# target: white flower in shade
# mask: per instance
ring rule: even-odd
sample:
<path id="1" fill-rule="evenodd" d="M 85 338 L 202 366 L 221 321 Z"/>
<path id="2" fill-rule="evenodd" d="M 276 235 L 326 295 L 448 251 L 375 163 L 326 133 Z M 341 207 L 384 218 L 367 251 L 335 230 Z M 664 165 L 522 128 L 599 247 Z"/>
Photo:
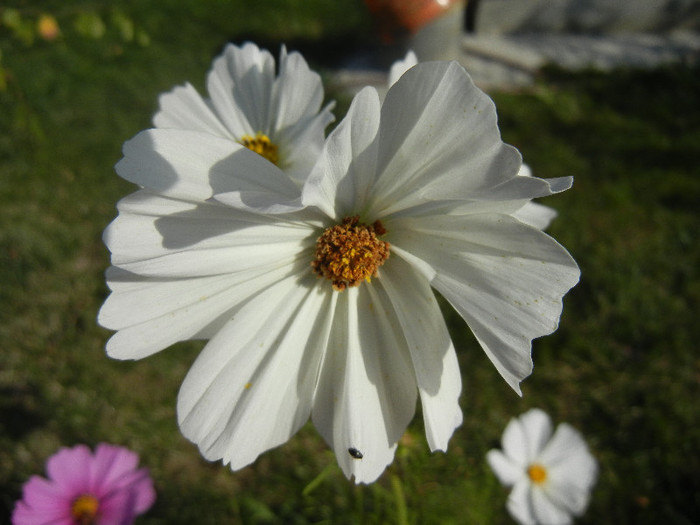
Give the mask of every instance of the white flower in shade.
<path id="1" fill-rule="evenodd" d="M 159 100 L 159 110 L 153 118 L 154 127 L 199 131 L 239 142 L 277 165 L 291 178 L 299 182 L 303 181 L 319 155 L 324 141 L 324 128 L 335 119 L 330 111 L 332 103 L 320 110 L 323 99 L 323 88 L 320 76 L 309 68 L 303 57 L 297 52 L 288 53 L 283 45 L 280 55 L 279 72 L 275 72 L 275 60 L 268 51 L 259 49 L 255 44 L 247 43 L 240 47 L 229 44 L 215 60 L 207 77 L 207 88 L 210 98 L 204 100 L 189 83 L 162 95 Z"/>
<path id="2" fill-rule="evenodd" d="M 430 450 L 444 450 L 462 415 L 458 402 L 462 384 L 455 352 L 431 285 L 458 310 L 495 366 L 514 390 L 531 371 L 531 340 L 556 330 L 564 294 L 578 281 L 579 269 L 566 250 L 543 232 L 512 217 L 529 200 L 569 188 L 571 178 L 548 180 L 517 176 L 521 163 L 519 152 L 501 141 L 494 106 L 456 62 L 432 62 L 415 66 L 391 87 L 382 105 L 374 88 L 365 88 L 355 97 L 346 117 L 327 139 L 322 152 L 301 190 L 284 172 L 239 144 L 200 130 L 148 129 L 127 142 L 116 172 L 143 188 L 118 203 L 119 215 L 103 235 L 113 257 L 106 279 L 112 291 L 98 315 L 101 325 L 117 331 L 107 343 L 107 354 L 118 359 L 141 359 L 183 339 L 210 338 L 181 385 L 177 408 L 181 430 L 209 460 L 221 459 L 235 470 L 250 464 L 263 452 L 285 442 L 310 418 L 334 451 L 344 474 L 364 483 L 374 481 L 392 460 L 397 443 L 413 416 L 419 395 Z"/>
<path id="3" fill-rule="evenodd" d="M 503 451 L 493 449 L 487 453 L 487 460 L 502 484 L 513 487 L 507 502 L 507 508 L 512 517 L 522 525 L 562 525 L 572 523 L 572 516 L 580 516 L 587 506 L 597 475 L 597 465 L 580 433 L 565 423 L 560 424 L 552 436 L 552 424 L 549 416 L 539 409 L 532 409 L 519 417 L 512 419 L 507 426 L 502 438 Z"/>

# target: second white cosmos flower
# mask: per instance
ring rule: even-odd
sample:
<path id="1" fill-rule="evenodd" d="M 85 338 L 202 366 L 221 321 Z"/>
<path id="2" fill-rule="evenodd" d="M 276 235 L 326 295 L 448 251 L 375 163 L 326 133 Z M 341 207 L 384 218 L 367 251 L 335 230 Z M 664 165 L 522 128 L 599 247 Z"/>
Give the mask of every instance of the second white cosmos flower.
<path id="1" fill-rule="evenodd" d="M 301 190 L 283 171 L 242 146 L 201 131 L 146 130 L 127 143 L 116 172 L 144 188 L 119 202 L 119 215 L 104 234 L 113 256 L 107 282 L 113 291 L 100 312 L 100 324 L 117 331 L 107 345 L 109 356 L 137 360 L 184 339 L 211 338 L 183 382 L 177 403 L 181 430 L 209 460 L 222 459 L 236 470 L 254 461 L 259 454 L 288 440 L 310 418 L 333 449 L 345 474 L 365 483 L 375 480 L 392 460 L 397 443 L 414 414 L 419 395 L 430 449 L 444 450 L 463 417 L 458 402 L 462 384 L 455 352 L 431 286 L 440 292 L 466 320 L 490 359 L 513 389 L 531 372 L 530 340 L 556 330 L 564 294 L 578 281 L 579 269 L 568 253 L 548 235 L 512 216 L 532 199 L 569 188 L 571 179 L 549 180 L 518 176 L 520 153 L 500 140 L 494 103 L 476 87 L 460 65 L 446 62 L 421 64 L 408 71 L 391 87 L 382 105 L 376 91 L 368 87 L 356 96 L 347 115 L 328 138 L 316 164 Z"/>
<path id="2" fill-rule="evenodd" d="M 282 46 L 277 71 L 273 55 L 249 42 L 239 47 L 229 43 L 214 60 L 206 82 L 209 98 L 204 98 L 188 83 L 160 96 L 159 109 L 152 120 L 156 128 L 196 130 L 232 140 L 245 145 L 282 169 L 289 177 L 298 182 L 303 181 L 316 160 L 324 143 L 324 129 L 335 119 L 330 111 L 332 103 L 322 109 L 323 87 L 320 75 L 310 69 L 301 54 L 297 52 L 288 53 Z"/>

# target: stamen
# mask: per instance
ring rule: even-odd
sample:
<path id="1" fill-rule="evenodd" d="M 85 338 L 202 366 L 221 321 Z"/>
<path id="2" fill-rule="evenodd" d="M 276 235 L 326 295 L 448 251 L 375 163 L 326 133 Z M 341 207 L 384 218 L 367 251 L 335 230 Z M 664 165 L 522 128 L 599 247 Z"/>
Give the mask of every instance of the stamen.
<path id="1" fill-rule="evenodd" d="M 74 501 L 71 507 L 71 513 L 77 524 L 84 525 L 92 525 L 96 523 L 95 519 L 99 509 L 99 502 L 97 498 L 90 494 L 83 494 Z"/>
<path id="2" fill-rule="evenodd" d="M 271 142 L 270 138 L 261 132 L 258 132 L 255 137 L 248 135 L 243 135 L 239 141 L 242 145 L 260 155 L 277 166 L 278 161 L 278 146 Z"/>
<path id="3" fill-rule="evenodd" d="M 547 470 L 541 465 L 536 463 L 532 463 L 527 469 L 527 473 L 531 481 L 536 484 L 541 484 L 545 482 L 547 477 Z"/>
<path id="4" fill-rule="evenodd" d="M 360 223 L 358 216 L 344 218 L 340 224 L 327 228 L 316 242 L 316 256 L 311 265 L 317 275 L 331 280 L 333 288 L 337 291 L 342 291 L 349 286 L 358 286 L 363 280 L 370 283 L 371 277 L 376 277 L 378 269 L 386 260 L 390 254 L 388 242 L 381 240 L 377 237 L 387 232 L 379 220 L 370 225 Z"/>

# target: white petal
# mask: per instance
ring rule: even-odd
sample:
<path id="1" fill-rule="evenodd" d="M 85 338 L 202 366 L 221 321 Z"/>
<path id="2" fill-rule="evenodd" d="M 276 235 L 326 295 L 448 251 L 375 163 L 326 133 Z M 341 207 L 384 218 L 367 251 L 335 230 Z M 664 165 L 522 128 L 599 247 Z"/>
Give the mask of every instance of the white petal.
<path id="1" fill-rule="evenodd" d="M 533 512 L 537 522 L 542 525 L 568 525 L 572 523 L 572 519 L 570 514 L 564 508 L 560 508 L 556 503 L 549 499 L 542 487 L 533 485 L 530 493 L 531 497 L 531 504 Z"/>
<path id="2" fill-rule="evenodd" d="M 515 464 L 520 466 L 521 472 L 525 472 L 527 467 L 533 458 L 529 456 L 528 452 L 527 439 L 524 428 L 519 418 L 512 418 L 507 425 L 502 436 L 502 447 L 505 455 Z"/>
<path id="3" fill-rule="evenodd" d="M 446 200 L 427 200 L 420 204 L 415 204 L 409 208 L 405 208 L 390 215 L 381 218 L 382 222 L 386 224 L 393 220 L 408 217 L 415 217 L 441 215 L 460 215 L 458 216 L 488 213 L 495 213 L 511 215 L 519 210 L 526 202 L 521 199 L 517 200 L 499 201 L 473 200 L 464 199 L 456 200 Z"/>
<path id="4" fill-rule="evenodd" d="M 151 320 L 166 316 L 174 318 L 180 310 L 184 314 L 200 302 L 208 302 L 211 309 L 212 300 L 230 288 L 239 284 L 240 276 L 223 275 L 197 278 L 164 280 L 155 278 L 146 278 L 113 266 L 108 268 L 106 275 L 107 284 L 112 291 L 99 312 L 98 321 L 103 327 L 114 330 L 119 330 Z M 229 309 L 237 304 L 229 297 L 224 308 Z M 211 320 L 217 317 L 212 313 Z"/>
<path id="5" fill-rule="evenodd" d="M 279 149 L 279 165 L 287 174 L 301 186 L 310 172 L 322 149 L 325 137 L 324 131 L 327 125 L 334 120 L 331 110 L 335 103 L 328 104 L 323 110 L 319 111 L 323 98 L 323 88 L 321 78 L 318 74 L 310 70 L 301 54 L 294 52 L 287 54 L 286 49 L 282 46 L 279 63 L 279 73 L 274 83 L 271 118 L 270 137 Z"/>
<path id="6" fill-rule="evenodd" d="M 404 58 L 404 59 L 394 62 L 390 68 L 388 82 L 389 87 L 396 83 L 401 76 L 409 69 L 418 63 L 417 57 L 413 51 L 409 50 Z"/>
<path id="7" fill-rule="evenodd" d="M 371 285 L 363 285 L 358 288 L 351 288 L 339 294 L 332 332 L 314 400 L 312 418 L 318 430 L 335 451 L 339 464 L 347 477 L 354 476 L 356 482 L 369 483 L 375 480 L 393 459 L 396 444 L 414 414 L 416 395 L 416 386 L 401 328 L 386 298 L 381 298 L 381 291 L 372 290 Z M 362 459 L 355 459 L 349 452 L 352 447 L 362 454 Z"/>
<path id="8" fill-rule="evenodd" d="M 252 43 L 246 43 L 242 48 L 228 44 L 222 54 L 213 61 L 212 68 L 207 78 L 207 88 L 219 117 L 238 140 L 245 134 L 270 133 L 271 101 L 275 70 L 274 59 L 270 53 L 260 49 Z"/>
<path id="9" fill-rule="evenodd" d="M 560 466 L 566 467 L 567 470 L 576 472 L 575 478 L 589 480 L 595 477 L 590 474 L 595 471 L 595 461 L 591 455 L 581 433 L 566 423 L 562 423 L 557 427 L 556 431 L 547 445 L 541 452 L 540 457 L 542 461 L 552 468 Z"/>
<path id="10" fill-rule="evenodd" d="M 557 213 L 554 209 L 532 202 L 528 202 L 520 209 L 513 214 L 514 217 L 524 223 L 544 231 L 551 223 L 553 219 L 557 217 Z"/>
<path id="11" fill-rule="evenodd" d="M 548 207 L 528 201 L 522 208 L 512 215 L 520 221 L 535 227 L 541 230 L 545 230 L 557 215 L 556 211 Z M 522 164 L 517 175 L 524 177 L 532 177 L 532 169 L 526 164 Z"/>
<path id="12" fill-rule="evenodd" d="M 298 185 L 302 186 L 319 157 L 325 141 L 325 129 L 329 123 L 333 121 L 334 117 L 330 111 L 335 103 L 330 103 L 320 112 L 316 115 L 303 118 L 294 124 L 275 132 L 274 141 L 279 147 L 279 165 L 292 180 L 296 181 Z"/>
<path id="13" fill-rule="evenodd" d="M 400 248 L 400 247 L 392 243 L 391 248 L 391 253 L 397 255 L 410 264 L 411 268 L 417 272 L 428 282 L 432 282 L 437 275 L 435 269 L 426 262 L 416 257 L 412 254 Z"/>
<path id="14" fill-rule="evenodd" d="M 580 433 L 567 424 L 563 423 L 558 426 L 554 435 L 540 455 L 540 460 L 548 469 L 548 485 L 550 497 L 571 512 L 577 515 L 583 512 L 588 502 L 589 494 L 596 481 L 598 468 L 596 460 L 594 459 Z"/>
<path id="15" fill-rule="evenodd" d="M 352 213 L 363 213 L 359 207 L 367 200 L 375 172 L 376 150 L 373 143 L 379 124 L 379 98 L 375 89 L 367 87 L 355 96 L 346 116 L 330 135 L 319 158 L 302 191 L 302 201 L 305 205 L 316 206 L 332 218 L 337 219 Z"/>
<path id="16" fill-rule="evenodd" d="M 313 233 L 310 227 L 302 224 L 278 221 L 272 218 L 243 213 L 214 203 L 196 204 L 164 197 L 142 190 L 123 199 L 118 205 L 121 214 L 105 229 L 104 241 L 112 253 L 112 264 L 134 273 L 146 276 L 176 278 L 228 274 L 253 268 L 276 267 L 282 262 L 288 264 L 305 251 L 313 250 L 313 242 L 309 237 Z"/>
<path id="17" fill-rule="evenodd" d="M 306 118 L 317 114 L 323 100 L 323 88 L 320 75 L 310 70 L 301 54 L 294 52 L 288 54 L 283 46 L 280 54 L 279 67 L 279 75 L 275 81 L 272 112 L 271 118 L 273 122 L 271 129 L 278 130 L 283 130 Z"/>
<path id="18" fill-rule="evenodd" d="M 390 89 L 382 107 L 378 146 L 379 156 L 377 170 L 378 179 L 373 189 L 369 215 L 381 217 L 418 204 L 427 199 L 444 199 L 467 198 L 475 192 L 492 187 L 515 176 L 521 163 L 520 153 L 503 143 L 497 126 L 495 106 L 491 100 L 475 86 L 463 68 L 455 62 L 429 62 L 416 65 L 404 74 Z"/>
<path id="19" fill-rule="evenodd" d="M 281 199 L 276 195 L 268 191 L 238 191 L 217 195 L 213 199 L 238 210 L 249 211 L 261 214 L 279 215 L 291 213 L 302 210 L 304 208 L 299 197 L 289 198 L 285 197 Z"/>
<path id="20" fill-rule="evenodd" d="M 506 506 L 511 516 L 521 525 L 537 525 L 531 498 L 532 486 L 527 477 L 523 477 L 515 484 L 508 498 Z"/>
<path id="21" fill-rule="evenodd" d="M 195 153 L 199 145 L 207 147 L 211 135 L 189 131 L 169 130 L 145 130 L 123 144 L 123 157 L 115 167 L 116 172 L 123 178 L 140 186 L 171 196 L 197 201 L 205 200 L 213 194 L 209 178 L 209 171 L 213 163 L 225 158 L 233 153 L 232 142 L 219 139 L 215 150 L 208 149 L 203 157 Z M 187 151 L 191 149 L 194 154 L 190 156 Z"/>
<path id="22" fill-rule="evenodd" d="M 545 234 L 508 216 L 480 214 L 481 215 L 405 218 L 392 220 L 387 240 L 432 266 L 437 274 L 432 284 L 453 306 L 467 322 L 480 344 L 501 374 L 516 392 L 520 392 L 518 383 L 532 371 L 530 352 L 532 339 L 552 332 L 556 329 L 562 308 L 562 296 L 578 281 L 579 273 L 578 267 L 566 250 Z"/>
<path id="23" fill-rule="evenodd" d="M 192 86 L 188 83 L 183 86 L 179 86 L 159 97 L 159 110 L 153 117 L 154 126 L 160 128 L 169 128 L 185 130 L 199 131 L 226 138 L 235 139 L 233 135 L 223 125 L 207 104 Z"/>
<path id="24" fill-rule="evenodd" d="M 529 165 L 523 163 L 520 168 L 517 174 L 518 176 L 533 177 L 532 170 Z"/>
<path id="25" fill-rule="evenodd" d="M 160 280 L 138 276 L 116 268 L 107 274 L 108 283 L 113 290 L 100 311 L 98 321 L 102 326 L 118 330 L 107 343 L 107 352 L 110 357 L 121 359 L 140 359 L 157 352 L 179 341 L 212 336 L 230 316 L 232 311 L 243 301 L 274 283 L 288 276 L 292 270 L 288 266 L 275 269 L 258 269 L 220 276 L 174 280 Z"/>
<path id="26" fill-rule="evenodd" d="M 463 419 L 459 401 L 461 390 L 461 377 L 455 351 L 437 302 L 427 280 L 406 262 L 395 256 L 389 259 L 381 269 L 377 283 L 386 290 L 407 341 L 420 394 L 427 439 L 431 450 L 447 450 L 448 441 Z"/>
<path id="27" fill-rule="evenodd" d="M 522 427 L 525 441 L 526 453 L 526 457 L 529 462 L 541 458 L 540 454 L 545 449 L 552 434 L 552 423 L 550 418 L 542 409 L 532 408 L 517 419 Z M 546 466 L 550 463 L 542 461 Z"/>
<path id="28" fill-rule="evenodd" d="M 487 454 L 486 458 L 491 468 L 501 483 L 506 486 L 513 486 L 516 482 L 524 477 L 525 473 L 521 464 L 515 462 L 499 450 L 490 450 Z"/>
<path id="29" fill-rule="evenodd" d="M 552 179 L 542 179 L 531 177 L 512 177 L 493 186 L 481 188 L 470 193 L 467 199 L 459 200 L 446 200 L 443 205 L 448 205 L 449 213 L 454 215 L 484 213 L 503 213 L 515 215 L 522 208 L 529 205 L 538 206 L 531 203 L 531 199 L 550 196 L 570 188 L 573 183 L 573 177 L 564 177 Z M 526 210 L 523 217 L 527 218 L 532 214 Z M 542 222 L 543 218 L 536 218 L 537 226 Z M 414 208 L 410 208 L 411 214 Z M 405 210 L 403 214 L 409 214 Z M 550 212 L 544 212 L 547 216 Z M 529 224 L 528 219 L 524 221 Z"/>
<path id="30" fill-rule="evenodd" d="M 543 488 L 547 496 L 557 507 L 570 514 L 575 515 L 580 515 L 585 511 L 589 500 L 591 487 L 585 488 L 580 487 L 578 482 L 569 475 L 559 476 L 548 471 L 550 478 Z"/>
<path id="31" fill-rule="evenodd" d="M 199 132 L 167 129 L 145 130 L 124 144 L 124 156 L 115 168 L 119 175 L 154 192 L 175 198 L 200 202 L 218 194 L 233 192 L 269 193 L 271 198 L 281 202 L 292 201 L 300 196 L 297 187 L 281 170 L 252 151 L 230 140 Z"/>
<path id="32" fill-rule="evenodd" d="M 212 460 L 221 459 L 235 470 L 252 463 L 262 452 L 286 442 L 308 419 L 320 361 L 326 346 L 332 315 L 332 295 L 315 286 L 315 277 L 310 275 L 304 279 L 293 278 L 280 282 L 257 295 L 237 311 L 229 323 L 211 340 L 197 359 L 183 382 L 178 398 L 178 419 L 183 435 L 198 445 L 205 458 Z"/>

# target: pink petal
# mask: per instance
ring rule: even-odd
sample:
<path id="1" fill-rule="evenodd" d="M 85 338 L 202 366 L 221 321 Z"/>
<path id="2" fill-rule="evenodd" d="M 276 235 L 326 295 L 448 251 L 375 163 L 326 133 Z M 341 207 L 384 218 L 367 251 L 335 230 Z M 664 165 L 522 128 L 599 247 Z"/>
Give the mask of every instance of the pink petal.
<path id="1" fill-rule="evenodd" d="M 23 499 L 16 504 L 12 517 L 12 524 L 17 525 L 39 525 L 65 523 L 70 523 L 70 506 L 71 498 L 62 493 L 59 487 L 47 480 L 38 476 L 32 476 L 25 484 L 23 488 Z"/>
<path id="2" fill-rule="evenodd" d="M 50 479 L 54 481 L 57 487 L 60 488 L 62 494 L 72 497 L 83 492 L 89 491 L 90 487 L 90 465 L 92 461 L 92 454 L 89 448 L 84 445 L 79 445 L 72 448 L 62 448 L 47 460 L 47 472 Z"/>
<path id="3" fill-rule="evenodd" d="M 32 476 L 25 484 L 23 488 L 23 498 L 22 502 L 28 507 L 37 511 L 46 512 L 69 513 L 73 495 L 65 493 L 62 488 L 51 482 L 38 476 Z"/>
<path id="4" fill-rule="evenodd" d="M 98 515 L 98 521 L 99 525 L 131 525 L 137 513 L 134 508 L 137 496 L 135 492 L 126 490 L 117 492 L 101 500 Z"/>
<path id="5" fill-rule="evenodd" d="M 72 519 L 63 517 L 63 513 L 55 514 L 50 512 L 40 511 L 27 506 L 21 501 L 16 504 L 11 520 L 13 525 L 32 525 L 61 524 L 72 525 Z"/>
<path id="6" fill-rule="evenodd" d="M 132 473 L 124 482 L 124 487 L 128 487 L 130 491 L 135 494 L 135 499 L 133 503 L 135 514 L 141 514 L 147 511 L 153 504 L 156 498 L 156 493 L 148 469 L 144 468 Z"/>
<path id="7" fill-rule="evenodd" d="M 102 443 L 97 447 L 93 464 L 92 477 L 96 495 L 103 499 L 115 498 L 124 494 L 134 494 L 135 496 L 130 504 L 134 507 L 129 511 L 138 514 L 144 512 L 153 504 L 156 496 L 152 481 L 146 468 L 136 470 L 139 459 L 137 454 L 125 448 Z"/>
<path id="8" fill-rule="evenodd" d="M 45 510 L 44 511 L 29 507 L 23 501 L 19 501 L 16 505 L 11 518 L 12 525 L 74 525 L 72 518 L 70 516 L 66 516 L 64 512 Z"/>
<path id="9" fill-rule="evenodd" d="M 112 445 L 105 443 L 100 443 L 95 450 L 95 455 L 90 466 L 90 486 L 96 496 L 100 498 L 111 491 L 116 487 L 122 486 L 121 480 L 126 476 L 130 475 L 137 467 L 139 459 L 137 454 L 125 448 Z"/>

